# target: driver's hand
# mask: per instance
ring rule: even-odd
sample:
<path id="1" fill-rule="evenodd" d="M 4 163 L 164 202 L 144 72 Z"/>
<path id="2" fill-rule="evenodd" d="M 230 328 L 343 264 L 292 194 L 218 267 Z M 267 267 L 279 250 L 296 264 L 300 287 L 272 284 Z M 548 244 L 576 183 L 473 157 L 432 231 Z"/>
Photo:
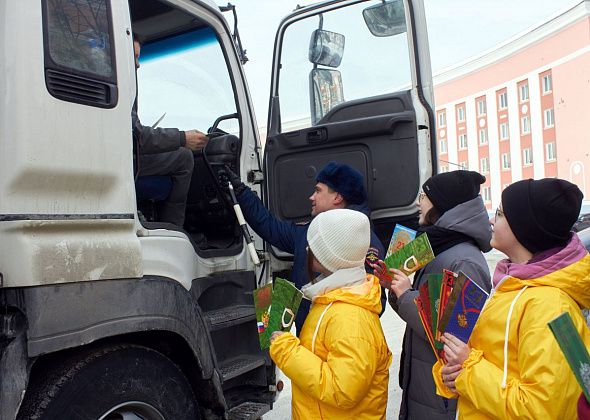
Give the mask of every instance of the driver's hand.
<path id="1" fill-rule="evenodd" d="M 185 131 L 185 136 L 186 142 L 185 146 L 191 150 L 196 151 L 201 150 L 208 144 L 209 138 L 205 134 L 195 129 L 196 130 Z"/>

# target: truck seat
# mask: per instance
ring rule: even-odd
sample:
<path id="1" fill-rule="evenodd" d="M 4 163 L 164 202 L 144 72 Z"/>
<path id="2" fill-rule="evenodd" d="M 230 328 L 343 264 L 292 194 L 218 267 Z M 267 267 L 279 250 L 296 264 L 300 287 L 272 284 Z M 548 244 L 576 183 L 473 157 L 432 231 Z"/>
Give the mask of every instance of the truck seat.
<path id="1" fill-rule="evenodd" d="M 173 184 L 171 176 L 154 175 L 152 176 L 141 176 L 137 178 L 135 182 L 137 202 L 137 206 L 138 210 L 147 222 L 159 222 L 158 213 L 159 208 L 158 204 L 167 199 L 170 194 Z"/>
<path id="2" fill-rule="evenodd" d="M 149 201 L 157 202 L 166 200 L 171 192 L 172 186 L 172 180 L 170 176 L 154 175 L 152 176 L 141 176 L 137 178 L 135 183 L 137 200 L 138 202 Z"/>

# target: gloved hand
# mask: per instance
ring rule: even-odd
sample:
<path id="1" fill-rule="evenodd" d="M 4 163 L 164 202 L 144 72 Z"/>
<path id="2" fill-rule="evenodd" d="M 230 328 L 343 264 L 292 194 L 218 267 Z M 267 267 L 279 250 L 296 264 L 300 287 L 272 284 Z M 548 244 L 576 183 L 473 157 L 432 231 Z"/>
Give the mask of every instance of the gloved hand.
<path id="1" fill-rule="evenodd" d="M 231 182 L 233 188 L 236 195 L 240 194 L 247 188 L 245 184 L 241 181 L 240 177 L 235 173 L 226 165 L 224 167 L 224 171 L 228 181 Z"/>

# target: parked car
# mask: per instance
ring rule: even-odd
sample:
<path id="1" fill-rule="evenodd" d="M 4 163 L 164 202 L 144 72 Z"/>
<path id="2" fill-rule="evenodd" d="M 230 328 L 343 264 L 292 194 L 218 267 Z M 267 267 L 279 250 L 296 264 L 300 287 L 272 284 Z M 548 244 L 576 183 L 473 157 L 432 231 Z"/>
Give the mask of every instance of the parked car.
<path id="1" fill-rule="evenodd" d="M 586 228 L 590 227 L 590 201 L 583 201 L 579 217 L 573 228 L 574 231 L 578 232 Z"/>
<path id="2" fill-rule="evenodd" d="M 588 227 L 578 232 L 577 233 L 582 242 L 588 251 L 590 252 L 590 227 Z"/>

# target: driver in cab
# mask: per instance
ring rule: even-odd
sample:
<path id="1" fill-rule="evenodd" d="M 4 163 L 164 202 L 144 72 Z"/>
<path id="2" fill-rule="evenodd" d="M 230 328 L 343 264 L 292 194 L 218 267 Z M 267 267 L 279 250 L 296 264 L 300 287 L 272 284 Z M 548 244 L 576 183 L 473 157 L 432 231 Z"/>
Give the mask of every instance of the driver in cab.
<path id="1" fill-rule="evenodd" d="M 137 111 L 137 96 L 132 111 L 132 118 L 133 138 L 139 154 L 137 176 L 166 175 L 172 177 L 172 189 L 166 200 L 160 205 L 159 221 L 170 223 L 182 228 L 184 223 L 187 198 L 194 165 L 193 151 L 200 151 L 207 145 L 209 138 L 203 133 L 195 129 L 187 131 L 182 131 L 176 128 L 159 128 L 142 125 L 139 119 Z M 136 69 L 140 68 L 139 59 L 142 45 L 134 34 L 133 42 Z"/>

